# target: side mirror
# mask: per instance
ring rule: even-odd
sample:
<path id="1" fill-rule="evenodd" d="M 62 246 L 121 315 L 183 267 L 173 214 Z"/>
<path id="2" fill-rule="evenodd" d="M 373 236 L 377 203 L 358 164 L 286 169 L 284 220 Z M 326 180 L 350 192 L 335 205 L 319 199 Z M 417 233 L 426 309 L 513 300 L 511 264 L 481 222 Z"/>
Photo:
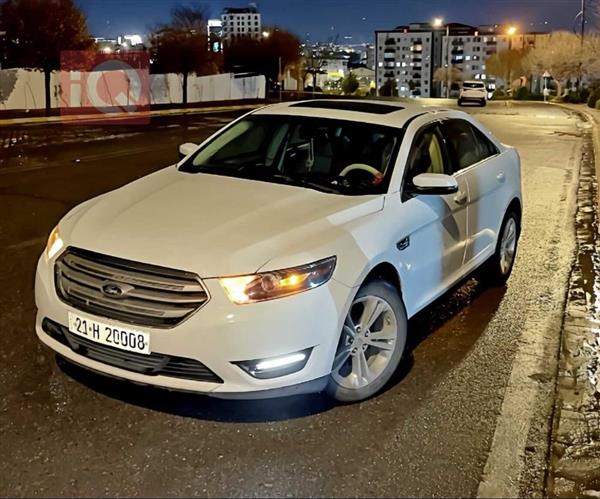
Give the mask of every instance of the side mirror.
<path id="1" fill-rule="evenodd" d="M 184 158 L 195 151 L 198 146 L 198 145 L 194 143 L 188 142 L 189 143 L 184 143 L 179 146 L 179 152 L 180 160 Z"/>
<path id="2" fill-rule="evenodd" d="M 412 193 L 419 195 L 443 195 L 458 193 L 458 184 L 456 180 L 453 176 L 443 174 L 427 173 L 416 175 L 412 180 Z"/>

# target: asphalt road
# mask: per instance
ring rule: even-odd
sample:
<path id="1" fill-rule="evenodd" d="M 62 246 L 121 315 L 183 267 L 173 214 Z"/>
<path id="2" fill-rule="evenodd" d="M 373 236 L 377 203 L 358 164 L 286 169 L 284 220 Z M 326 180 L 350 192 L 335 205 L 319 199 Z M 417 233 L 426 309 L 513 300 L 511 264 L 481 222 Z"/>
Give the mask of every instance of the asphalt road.
<path id="1" fill-rule="evenodd" d="M 410 321 L 410 351 L 393 381 L 382 395 L 358 405 L 336 406 L 320 395 L 256 402 L 235 402 L 145 388 L 109 380 L 57 362 L 54 356 L 37 342 L 33 329 L 35 311 L 33 291 L 34 266 L 51 228 L 73 205 L 176 161 L 178 143 L 200 140 L 232 118 L 235 113 L 155 119 L 149 127 L 82 127 L 58 125 L 0 128 L 0 363 L 0 496 L 159 496 L 166 495 L 233 496 L 373 496 L 467 496 L 476 494 L 488 456 L 517 349 L 529 325 L 559 307 L 570 262 L 569 246 L 572 211 L 570 195 L 576 180 L 577 153 L 581 140 L 576 118 L 555 107 L 536 105 L 506 108 L 502 105 L 472 110 L 505 142 L 517 146 L 522 156 L 525 199 L 524 231 L 514 273 L 506 289 L 487 289 L 473 279 Z"/>

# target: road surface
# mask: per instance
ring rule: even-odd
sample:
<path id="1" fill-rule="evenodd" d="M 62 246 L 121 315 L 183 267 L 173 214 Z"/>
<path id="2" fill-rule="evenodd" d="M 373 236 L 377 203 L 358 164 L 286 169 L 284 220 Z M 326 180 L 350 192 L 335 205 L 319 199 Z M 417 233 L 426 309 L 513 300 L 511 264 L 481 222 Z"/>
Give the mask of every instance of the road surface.
<path id="1" fill-rule="evenodd" d="M 549 408 L 548 401 L 520 398 L 509 382 L 515 375 L 521 346 L 536 334 L 550 338 L 545 356 L 554 357 L 573 243 L 572 212 L 581 140 L 577 117 L 553 106 L 527 105 L 506 107 L 502 105 L 471 110 L 504 141 L 519 148 L 523 163 L 524 212 L 523 233 L 514 273 L 506 289 L 486 289 L 473 279 L 410 321 L 410 350 L 393 382 L 383 394 L 362 404 L 336 406 L 320 395 L 256 402 L 233 402 L 128 385 L 55 362 L 55 357 L 37 341 L 33 329 L 35 310 L 33 295 L 34 266 L 50 230 L 73 205 L 176 161 L 178 143 L 200 140 L 230 120 L 235 113 L 155 119 L 150 127 L 85 127 L 46 125 L 0 128 L 0 354 L 0 431 L 3 451 L 0 458 L 0 496 L 162 496 L 167 495 L 230 496 L 475 496 L 484 473 L 507 464 L 508 458 L 496 455 L 504 440 L 500 429 L 513 428 L 507 416 L 518 414 L 525 427 L 518 429 L 529 452 L 520 478 L 523 494 L 538 490 L 543 476 L 541 462 Z M 550 391 L 554 380 L 540 378 Z"/>

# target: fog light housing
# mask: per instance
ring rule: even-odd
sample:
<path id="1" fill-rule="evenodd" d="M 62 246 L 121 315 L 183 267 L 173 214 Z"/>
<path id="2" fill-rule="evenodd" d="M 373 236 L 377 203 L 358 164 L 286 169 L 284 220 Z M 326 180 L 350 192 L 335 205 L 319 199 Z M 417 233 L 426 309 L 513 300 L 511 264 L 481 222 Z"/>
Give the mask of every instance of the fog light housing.
<path id="1" fill-rule="evenodd" d="M 304 369 L 313 348 L 309 348 L 298 352 L 274 357 L 236 362 L 234 363 L 253 377 L 259 379 L 268 379 L 283 376 L 297 372 Z"/>

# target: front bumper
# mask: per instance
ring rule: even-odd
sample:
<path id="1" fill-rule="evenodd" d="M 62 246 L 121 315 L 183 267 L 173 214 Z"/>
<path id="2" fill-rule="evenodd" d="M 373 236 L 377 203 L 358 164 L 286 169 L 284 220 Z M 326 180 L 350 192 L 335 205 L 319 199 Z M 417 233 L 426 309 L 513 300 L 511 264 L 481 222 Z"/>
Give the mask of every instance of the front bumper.
<path id="1" fill-rule="evenodd" d="M 134 326 L 149 333 L 152 353 L 198 360 L 219 377 L 223 382 L 210 382 L 163 375 L 149 375 L 106 364 L 75 352 L 72 348 L 49 335 L 42 326 L 44 318 L 63 326 L 68 326 L 68 311 L 116 325 L 127 326 L 105 317 L 100 317 L 79 311 L 61 301 L 56 294 L 54 286 L 53 261 L 48 261 L 44 253 L 39 260 L 36 274 L 35 293 L 37 309 L 36 332 L 40 340 L 62 357 L 85 368 L 107 375 L 141 384 L 152 385 L 174 390 L 198 392 L 220 397 L 260 398 L 321 390 L 330 372 L 344 318 L 355 290 L 333 280 L 318 288 L 285 298 L 247 305 L 234 305 L 227 298 L 218 281 L 211 279 L 203 281 L 212 299 L 196 313 L 175 327 L 168 329 Z M 257 379 L 239 367 L 235 362 L 276 357 L 307 349 L 311 352 L 305 366 L 298 372 L 270 379 Z"/>

